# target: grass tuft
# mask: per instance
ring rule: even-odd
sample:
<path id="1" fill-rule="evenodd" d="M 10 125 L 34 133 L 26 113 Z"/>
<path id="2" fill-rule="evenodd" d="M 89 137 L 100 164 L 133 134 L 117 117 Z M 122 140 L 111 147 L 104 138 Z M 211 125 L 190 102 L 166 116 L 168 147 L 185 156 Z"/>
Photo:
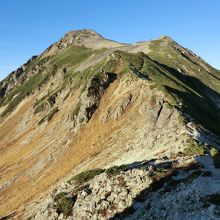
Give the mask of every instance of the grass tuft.
<path id="1" fill-rule="evenodd" d="M 95 170 L 91 170 L 85 171 L 81 173 L 80 173 L 74 177 L 69 181 L 73 181 L 71 180 L 75 181 L 77 184 L 81 184 L 88 181 L 92 179 L 96 176 L 104 172 L 106 170 L 102 169 L 93 169 Z"/>
<path id="2" fill-rule="evenodd" d="M 114 166 L 110 168 L 106 169 L 106 171 L 105 171 L 107 175 L 112 175 L 113 176 L 118 174 L 122 171 L 126 171 L 128 168 L 128 166 L 126 165 L 121 165 L 119 166 Z"/>
<path id="3" fill-rule="evenodd" d="M 216 168 L 220 168 L 220 154 L 218 150 L 219 149 L 213 148 L 211 148 L 210 152 L 210 156 L 211 155 L 213 159 L 214 165 Z"/>
<path id="4" fill-rule="evenodd" d="M 75 203 L 77 197 L 75 196 L 71 196 L 71 197 L 66 194 L 68 193 L 62 192 L 58 194 L 57 194 L 54 199 L 55 204 L 54 207 L 55 208 L 57 213 L 59 214 L 63 213 L 64 217 L 66 218 L 72 214 L 72 209 Z"/>
<path id="5" fill-rule="evenodd" d="M 188 147 L 185 148 L 183 153 L 190 156 L 193 155 L 204 155 L 204 148 L 201 146 L 194 140 L 190 138 L 189 138 L 187 142 Z"/>

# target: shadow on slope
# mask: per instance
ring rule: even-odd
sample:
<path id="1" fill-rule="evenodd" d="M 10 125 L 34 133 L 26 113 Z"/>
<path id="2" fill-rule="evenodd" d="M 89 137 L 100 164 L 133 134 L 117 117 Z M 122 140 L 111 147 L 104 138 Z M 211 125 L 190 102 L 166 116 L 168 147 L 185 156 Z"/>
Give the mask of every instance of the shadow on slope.
<path id="1" fill-rule="evenodd" d="M 189 184 L 199 177 L 207 177 L 212 176 L 211 172 L 203 170 L 199 163 L 191 163 L 186 166 L 177 168 L 173 167 L 168 167 L 171 169 L 165 169 L 167 163 L 160 163 L 155 166 L 154 165 L 150 174 L 150 177 L 153 181 L 149 188 L 147 188 L 142 191 L 135 197 L 131 206 L 126 208 L 123 212 L 115 214 L 111 219 L 112 220 L 127 219 L 125 218 L 134 219 L 139 219 L 140 215 L 139 209 L 142 208 L 144 212 L 152 213 L 156 210 L 152 210 L 151 201 L 152 203 L 152 196 L 155 192 L 159 195 L 163 195 L 166 193 L 175 192 L 180 185 L 185 184 Z M 135 162 L 135 163 L 130 165 L 130 166 L 134 165 L 137 168 L 143 168 L 143 162 L 139 163 L 140 162 Z M 135 212 L 139 212 L 139 214 L 135 215 Z M 148 219 L 145 215 L 144 219 Z M 160 199 L 159 197 L 155 199 Z"/>
<path id="2" fill-rule="evenodd" d="M 173 68 L 155 61 L 156 65 L 161 67 L 160 70 L 160 75 L 168 79 L 166 80 L 160 81 L 160 78 L 152 79 L 157 83 L 165 87 L 168 93 L 172 95 L 177 103 L 179 109 L 188 116 L 190 116 L 187 118 L 191 121 L 193 118 L 197 123 L 201 124 L 204 128 L 209 130 L 215 134 L 220 135 L 220 94 L 216 91 L 206 85 L 202 82 L 198 78 L 180 73 L 180 72 Z"/>

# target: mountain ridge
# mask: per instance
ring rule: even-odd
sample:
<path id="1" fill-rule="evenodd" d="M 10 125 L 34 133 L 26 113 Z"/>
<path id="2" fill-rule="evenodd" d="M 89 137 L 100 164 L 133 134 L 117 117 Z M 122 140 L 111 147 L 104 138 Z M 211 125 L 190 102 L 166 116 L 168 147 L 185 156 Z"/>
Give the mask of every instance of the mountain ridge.
<path id="1" fill-rule="evenodd" d="M 0 83 L 0 150 L 2 159 L 0 165 L 2 176 L 0 187 L 2 193 L 0 200 L 7 198 L 7 202 L 0 208 L 0 216 L 5 216 L 16 211 L 16 217 L 20 216 L 35 215 L 37 201 L 49 194 L 57 187 L 64 182 L 65 178 L 89 169 L 108 168 L 125 164 L 133 164 L 137 162 L 163 158 L 168 162 L 173 158 L 177 158 L 180 164 L 183 158 L 189 156 L 195 162 L 197 157 L 206 154 L 210 155 L 209 151 L 214 147 L 218 149 L 220 145 L 219 115 L 220 85 L 219 71 L 213 68 L 189 50 L 184 48 L 167 36 L 155 40 L 131 44 L 123 44 L 105 39 L 94 31 L 87 30 L 69 32 L 59 41 L 53 44 L 40 55 L 33 58 Z M 34 209 L 30 212 L 27 210 L 30 206 Z"/>

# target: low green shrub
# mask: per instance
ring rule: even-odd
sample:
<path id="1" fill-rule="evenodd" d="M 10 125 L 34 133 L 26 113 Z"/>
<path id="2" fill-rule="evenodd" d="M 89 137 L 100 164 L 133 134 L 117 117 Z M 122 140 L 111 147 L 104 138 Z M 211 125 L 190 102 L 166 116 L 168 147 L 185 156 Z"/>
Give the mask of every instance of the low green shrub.
<path id="1" fill-rule="evenodd" d="M 213 158 L 214 157 L 220 152 L 217 151 L 219 150 L 213 147 L 210 149 L 210 154 Z"/>
<path id="2" fill-rule="evenodd" d="M 211 148 L 210 152 L 210 156 L 211 155 L 213 159 L 214 165 L 216 168 L 220 168 L 220 154 L 218 150 L 219 149 L 213 148 Z"/>
<path id="3" fill-rule="evenodd" d="M 207 206 L 208 206 L 212 204 L 219 206 L 220 204 L 220 194 L 216 193 L 212 194 L 207 196 L 206 197 L 203 202 L 204 202 L 204 205 Z"/>
<path id="4" fill-rule="evenodd" d="M 183 153 L 190 156 L 193 155 L 204 155 L 204 148 L 198 144 L 195 140 L 191 139 L 188 139 L 187 143 L 188 145 L 189 146 L 185 148 Z"/>
<path id="5" fill-rule="evenodd" d="M 110 168 L 106 169 L 106 171 L 105 171 L 107 175 L 116 175 L 120 173 L 122 171 L 126 171 L 128 169 L 127 165 L 121 165 L 119 166 L 114 166 Z"/>
<path id="6" fill-rule="evenodd" d="M 106 170 L 102 169 L 93 169 L 95 170 L 91 170 L 85 171 L 81 173 L 80 173 L 71 179 L 72 181 L 73 179 L 76 183 L 81 184 L 90 180 L 91 178 L 92 180 L 95 176 L 100 174 L 104 172 Z"/>
<path id="7" fill-rule="evenodd" d="M 92 170 L 90 170 L 82 172 L 75 176 L 70 180 L 68 181 L 70 182 L 74 181 L 75 182 L 78 184 L 81 184 L 86 182 L 92 179 L 96 176 L 104 172 L 106 172 L 107 175 L 116 175 L 120 173 L 121 171 L 125 171 L 129 169 L 128 168 L 127 165 L 123 165 L 119 166 L 114 166 L 110 168 L 106 169 L 99 169 L 99 168 Z"/>
<path id="8" fill-rule="evenodd" d="M 56 210 L 56 211 L 58 214 L 63 213 L 64 217 L 66 218 L 72 214 L 72 208 L 74 205 L 77 197 L 75 196 L 69 197 L 66 192 L 62 192 L 58 194 L 57 194 L 54 199 L 55 204 L 54 207 Z"/>

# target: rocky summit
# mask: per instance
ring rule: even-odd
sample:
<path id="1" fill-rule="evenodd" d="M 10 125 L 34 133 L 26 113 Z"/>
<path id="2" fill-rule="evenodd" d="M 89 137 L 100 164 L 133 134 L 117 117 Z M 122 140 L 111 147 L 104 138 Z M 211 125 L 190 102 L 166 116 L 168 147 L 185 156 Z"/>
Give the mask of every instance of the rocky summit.
<path id="1" fill-rule="evenodd" d="M 211 66 L 191 51 L 183 47 L 166 35 L 154 40 L 132 44 L 120 43 L 106 39 L 94 31 L 86 29 L 68 32 L 65 36 L 45 50 L 41 55 L 34 56 L 19 68 L 8 75 L 0 84 L 0 219 L 34 219 L 38 220 L 73 219 L 188 219 L 220 219 L 220 71 Z"/>

